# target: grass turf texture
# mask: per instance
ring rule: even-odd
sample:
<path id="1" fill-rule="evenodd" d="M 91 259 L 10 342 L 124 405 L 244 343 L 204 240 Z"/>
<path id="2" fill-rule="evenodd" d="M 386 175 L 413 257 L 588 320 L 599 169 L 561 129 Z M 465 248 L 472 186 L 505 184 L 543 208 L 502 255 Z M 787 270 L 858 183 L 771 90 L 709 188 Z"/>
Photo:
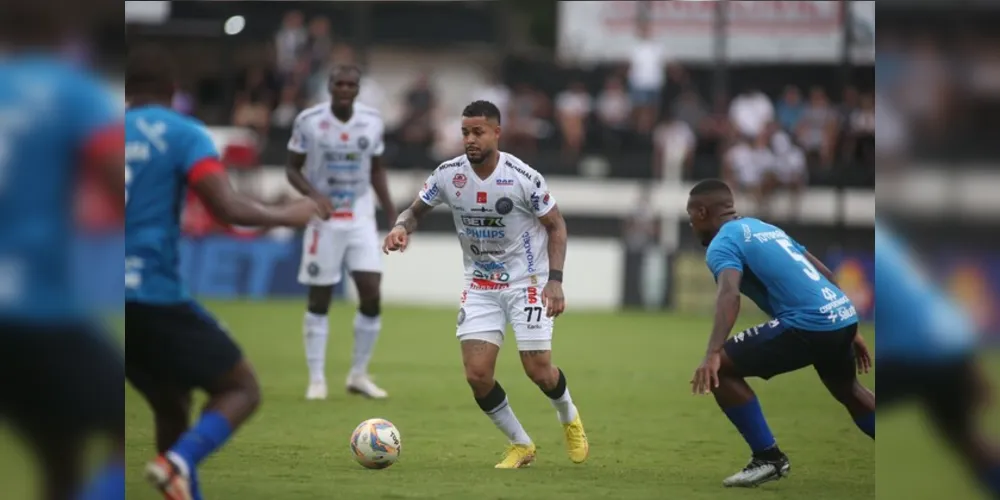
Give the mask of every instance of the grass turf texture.
<path id="1" fill-rule="evenodd" d="M 539 458 L 531 469 L 515 471 L 493 470 L 506 441 L 476 406 L 463 377 L 459 347 L 454 336 L 455 310 L 385 307 L 382 337 L 371 369 L 392 397 L 386 401 L 369 401 L 346 395 L 340 388 L 351 356 L 353 307 L 342 303 L 332 310 L 327 374 L 332 397 L 324 402 L 304 402 L 306 371 L 302 350 L 300 301 L 208 303 L 209 308 L 229 327 L 258 370 L 265 395 L 261 411 L 224 450 L 201 467 L 203 492 L 208 499 L 449 498 L 503 499 L 675 498 L 724 500 L 730 498 L 800 499 L 872 498 L 876 496 L 876 448 L 825 391 L 811 369 L 783 376 L 769 383 L 752 381 L 781 446 L 794 463 L 791 478 L 751 491 L 722 489 L 720 480 L 744 466 L 750 452 L 710 397 L 692 397 L 688 381 L 702 354 L 710 326 L 710 318 L 654 313 L 571 313 L 557 321 L 555 361 L 565 370 L 574 399 L 580 408 L 592 444 L 591 460 L 579 467 L 568 462 L 555 412 L 543 394 L 523 376 L 512 339 L 502 351 L 496 374 L 506 388 L 514 410 L 539 447 Z M 922 430 L 922 419 L 910 410 L 880 417 L 878 499 L 976 498 L 976 492 L 938 442 Z M 399 427 L 404 445 L 400 463 L 385 471 L 367 471 L 353 461 L 347 441 L 356 424 L 370 417 L 386 417 Z M 141 478 L 143 463 L 154 454 L 152 419 L 143 398 L 127 387 L 128 498 L 158 499 Z M 24 491 L 29 469 L 14 453 L 0 451 L 0 464 L 13 463 L 7 491 Z M 994 357 L 992 371 L 1000 379 L 1000 365 Z M 866 376 L 864 383 L 874 388 L 874 376 Z M 873 345 L 871 328 L 863 329 Z M 740 327 L 762 318 L 747 318 Z"/>

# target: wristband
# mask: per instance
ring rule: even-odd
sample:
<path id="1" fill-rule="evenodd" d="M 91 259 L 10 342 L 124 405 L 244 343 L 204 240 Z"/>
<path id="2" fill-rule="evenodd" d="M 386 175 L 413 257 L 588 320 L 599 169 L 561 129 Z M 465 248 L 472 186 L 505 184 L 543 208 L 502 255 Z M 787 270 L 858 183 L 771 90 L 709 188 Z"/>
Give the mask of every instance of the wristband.
<path id="1" fill-rule="evenodd" d="M 562 283 L 563 281 L 563 271 L 559 270 L 550 270 L 548 278 L 549 281 L 556 281 Z"/>

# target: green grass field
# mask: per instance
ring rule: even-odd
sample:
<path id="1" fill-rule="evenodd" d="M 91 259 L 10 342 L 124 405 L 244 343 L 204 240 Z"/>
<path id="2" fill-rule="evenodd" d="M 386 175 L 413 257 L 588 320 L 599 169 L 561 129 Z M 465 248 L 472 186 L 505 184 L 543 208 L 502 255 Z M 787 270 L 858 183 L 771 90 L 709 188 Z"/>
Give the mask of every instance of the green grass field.
<path id="1" fill-rule="evenodd" d="M 538 460 L 530 470 L 494 471 L 505 441 L 474 403 L 465 383 L 454 328 L 455 311 L 386 307 L 382 338 L 371 370 L 392 396 L 387 402 L 366 401 L 334 390 L 327 402 L 304 402 L 306 376 L 300 329 L 302 305 L 298 301 L 210 303 L 209 307 L 230 327 L 259 371 L 265 396 L 261 411 L 225 449 L 201 468 L 205 498 L 241 500 L 360 498 L 579 499 L 602 498 L 635 499 L 838 499 L 877 498 L 900 499 L 978 498 L 942 447 L 922 429 L 921 419 L 911 410 L 880 417 L 882 443 L 878 450 L 878 488 L 876 488 L 876 445 L 856 429 L 844 410 L 826 394 L 810 369 L 768 382 L 753 381 L 778 440 L 793 462 L 791 478 L 751 491 L 722 489 L 720 480 L 744 465 L 749 451 L 710 398 L 690 396 L 688 380 L 700 358 L 710 324 L 706 317 L 637 313 L 571 313 L 557 321 L 555 361 L 563 367 L 591 438 L 592 457 L 585 465 L 572 465 L 565 456 L 560 426 L 548 401 L 522 374 L 513 342 L 503 348 L 497 374 L 506 388 L 515 411 L 540 448 Z M 386 471 L 365 471 L 353 461 L 347 442 L 351 431 L 362 419 L 384 416 L 399 426 L 404 444 L 401 462 Z M 127 388 L 128 497 L 137 500 L 158 498 L 141 479 L 142 465 L 154 454 L 151 416 L 142 398 Z M 332 312 L 328 375 L 333 389 L 339 387 L 350 357 L 352 309 L 341 304 Z M 993 363 L 993 372 L 1000 380 L 1000 363 Z M 873 388 L 874 375 L 864 379 Z"/>

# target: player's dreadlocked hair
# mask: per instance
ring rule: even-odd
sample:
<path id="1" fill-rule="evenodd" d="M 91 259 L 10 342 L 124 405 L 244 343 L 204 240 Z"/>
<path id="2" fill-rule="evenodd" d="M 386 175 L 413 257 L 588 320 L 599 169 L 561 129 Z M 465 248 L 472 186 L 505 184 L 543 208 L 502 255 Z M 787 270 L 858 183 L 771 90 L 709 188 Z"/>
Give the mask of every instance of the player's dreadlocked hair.
<path id="1" fill-rule="evenodd" d="M 697 183 L 690 191 L 690 196 L 695 196 L 705 194 L 709 194 L 724 193 L 732 196 L 732 192 L 729 186 L 724 181 L 717 179 L 707 179 Z"/>
<path id="2" fill-rule="evenodd" d="M 152 45 L 148 45 L 131 50 L 128 56 L 125 77 L 126 93 L 130 96 L 140 95 L 158 97 L 169 97 L 173 94 L 175 86 L 173 63 L 168 53 L 160 47 Z"/>
<path id="3" fill-rule="evenodd" d="M 488 119 L 495 119 L 499 125 L 501 121 L 501 115 L 499 110 L 496 105 L 488 101 L 482 100 L 478 100 L 471 103 L 465 107 L 462 113 L 462 117 L 484 117 Z"/>

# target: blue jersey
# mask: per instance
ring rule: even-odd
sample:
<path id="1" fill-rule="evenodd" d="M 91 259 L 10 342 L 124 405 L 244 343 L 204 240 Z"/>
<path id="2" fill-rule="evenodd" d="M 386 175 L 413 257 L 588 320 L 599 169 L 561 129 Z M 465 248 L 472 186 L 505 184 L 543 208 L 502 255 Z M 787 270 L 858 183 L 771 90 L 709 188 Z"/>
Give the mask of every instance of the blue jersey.
<path id="1" fill-rule="evenodd" d="M 858 322 L 856 310 L 848 297 L 816 269 L 805 256 L 806 249 L 777 227 L 753 218 L 741 218 L 725 223 L 718 234 L 709 245 L 706 257 L 708 266 L 717 280 L 723 269 L 734 269 L 743 273 L 739 290 L 768 315 L 796 328 L 811 331 L 834 331 Z"/>
<path id="2" fill-rule="evenodd" d="M 75 226 L 73 198 L 90 148 L 110 130 L 120 129 L 121 116 L 111 95 L 97 79 L 57 59 L 40 55 L 0 58 L 0 219 L 0 320 L 39 321 L 79 320 L 84 312 L 77 293 L 72 263 Z"/>
<path id="3" fill-rule="evenodd" d="M 967 318 L 956 305 L 923 274 L 903 244 L 884 226 L 876 224 L 875 286 L 876 330 L 876 351 L 878 359 L 896 359 L 921 362 L 946 361 L 967 355 L 973 350 L 976 342 L 975 330 Z"/>
<path id="4" fill-rule="evenodd" d="M 180 277 L 179 252 L 181 214 L 189 182 L 200 174 L 219 165 L 216 147 L 201 123 L 161 106 L 145 106 L 127 110 L 125 114 L 126 174 L 125 301 L 153 304 L 177 304 L 190 299 Z"/>

